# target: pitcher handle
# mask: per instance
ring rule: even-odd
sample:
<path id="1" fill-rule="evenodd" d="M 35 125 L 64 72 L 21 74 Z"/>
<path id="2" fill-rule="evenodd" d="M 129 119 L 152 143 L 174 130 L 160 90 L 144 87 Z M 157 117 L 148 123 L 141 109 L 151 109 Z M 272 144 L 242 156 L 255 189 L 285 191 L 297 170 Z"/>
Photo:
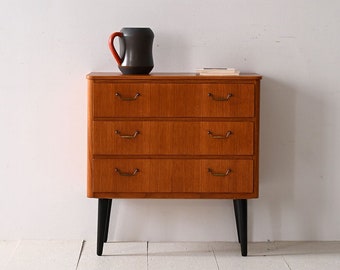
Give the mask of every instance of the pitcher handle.
<path id="1" fill-rule="evenodd" d="M 118 54 L 114 46 L 114 38 L 118 36 L 119 37 L 123 37 L 123 33 L 121 32 L 115 32 L 111 34 L 109 38 L 108 45 L 111 52 L 118 64 L 121 65 L 123 61 Z"/>

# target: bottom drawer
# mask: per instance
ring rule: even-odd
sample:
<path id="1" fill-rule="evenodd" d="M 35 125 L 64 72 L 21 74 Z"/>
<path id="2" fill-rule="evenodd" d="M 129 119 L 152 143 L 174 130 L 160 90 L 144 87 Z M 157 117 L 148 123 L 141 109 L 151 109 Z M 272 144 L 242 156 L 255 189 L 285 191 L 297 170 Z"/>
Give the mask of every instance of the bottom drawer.
<path id="1" fill-rule="evenodd" d="M 253 160 L 247 160 L 207 159 L 95 159 L 93 162 L 92 187 L 94 192 L 103 193 L 136 193 L 140 192 L 145 193 L 203 193 L 253 193 Z"/>

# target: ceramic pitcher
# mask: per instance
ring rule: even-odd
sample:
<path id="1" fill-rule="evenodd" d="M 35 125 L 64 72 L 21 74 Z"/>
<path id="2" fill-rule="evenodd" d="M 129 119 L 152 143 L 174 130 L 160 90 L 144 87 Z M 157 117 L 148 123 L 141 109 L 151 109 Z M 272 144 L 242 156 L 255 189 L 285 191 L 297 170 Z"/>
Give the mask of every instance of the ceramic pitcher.
<path id="1" fill-rule="evenodd" d="M 154 64 L 153 62 L 152 49 L 154 35 L 153 31 L 149 28 L 132 28 L 124 27 L 119 32 L 115 32 L 110 35 L 108 44 L 111 51 L 114 57 L 118 64 L 118 67 L 123 74 L 149 74 L 153 68 Z M 114 40 L 117 36 L 119 39 L 119 54 L 118 54 L 114 44 Z"/>

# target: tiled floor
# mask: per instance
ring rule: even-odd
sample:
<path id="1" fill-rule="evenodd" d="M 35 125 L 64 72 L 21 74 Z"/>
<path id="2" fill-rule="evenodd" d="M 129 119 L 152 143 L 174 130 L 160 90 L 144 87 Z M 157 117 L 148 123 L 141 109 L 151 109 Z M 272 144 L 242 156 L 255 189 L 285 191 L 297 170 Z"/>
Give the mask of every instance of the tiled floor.
<path id="1" fill-rule="evenodd" d="M 179 270 L 183 269 L 188 270 L 229 270 L 247 269 L 276 270 L 340 270 L 340 242 L 282 242 L 248 243 L 249 257 L 241 257 L 238 243 L 215 242 L 203 243 L 149 243 L 145 242 L 129 243 L 109 243 L 105 244 L 103 256 L 96 256 L 96 243 L 79 240 L 69 241 L 31 241 L 0 241 L 0 270 L 55 270 L 106 270 L 110 269 L 149 270 L 163 270 L 174 269 Z"/>

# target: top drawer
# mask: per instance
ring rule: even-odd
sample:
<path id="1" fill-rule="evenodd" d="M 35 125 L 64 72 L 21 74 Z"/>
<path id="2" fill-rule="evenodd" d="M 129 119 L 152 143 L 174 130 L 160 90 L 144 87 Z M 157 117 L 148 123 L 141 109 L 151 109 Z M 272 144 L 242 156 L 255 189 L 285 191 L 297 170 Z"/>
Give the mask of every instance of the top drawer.
<path id="1" fill-rule="evenodd" d="M 93 107 L 94 117 L 254 117 L 254 84 L 238 84 L 234 83 L 226 84 L 211 83 L 207 84 L 147 83 L 93 83 Z"/>

